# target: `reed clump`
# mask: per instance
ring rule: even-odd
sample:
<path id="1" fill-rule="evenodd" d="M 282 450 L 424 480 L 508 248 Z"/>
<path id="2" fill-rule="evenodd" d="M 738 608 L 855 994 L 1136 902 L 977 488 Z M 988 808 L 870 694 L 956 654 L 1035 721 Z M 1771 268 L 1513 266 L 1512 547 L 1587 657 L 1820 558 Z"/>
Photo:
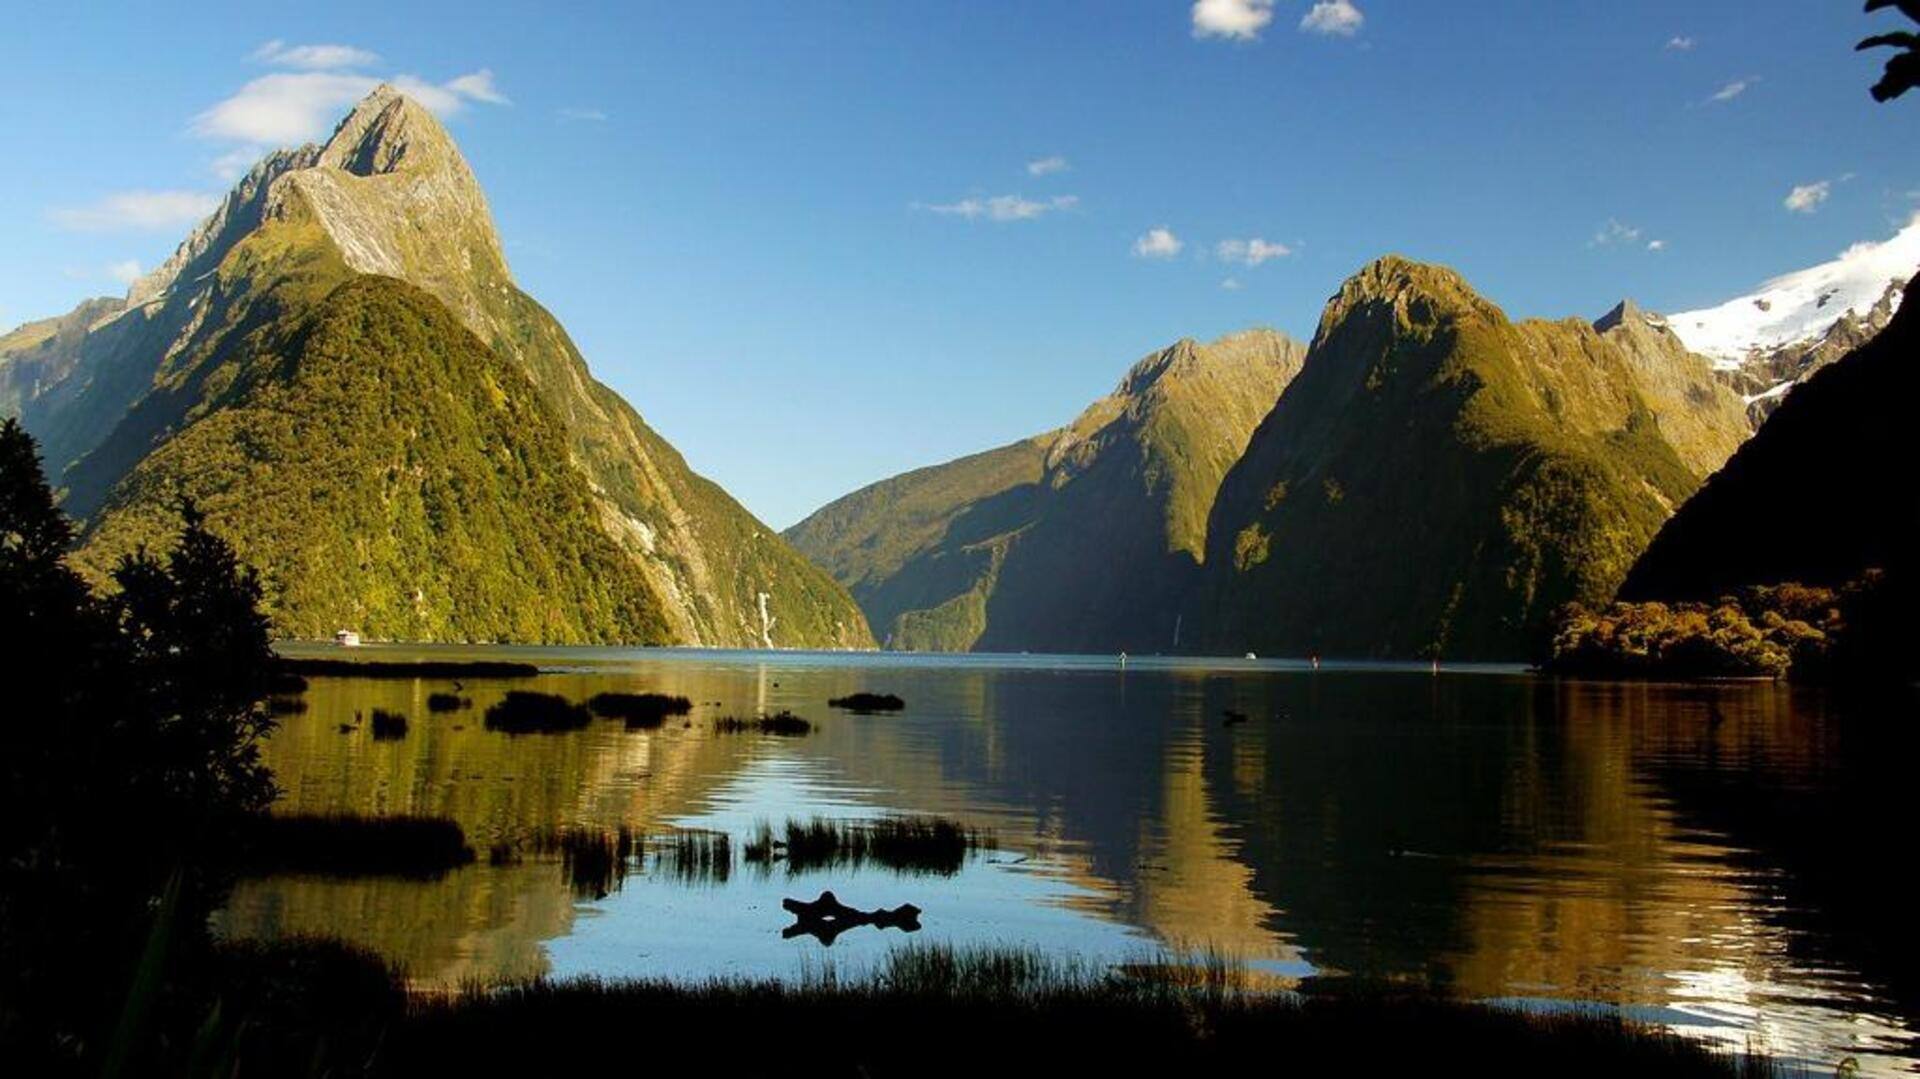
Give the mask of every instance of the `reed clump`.
<path id="1" fill-rule="evenodd" d="M 370 712 L 370 725 L 373 738 L 377 741 L 400 740 L 408 734 L 408 718 L 403 714 L 376 708 Z"/>
<path id="2" fill-rule="evenodd" d="M 442 713 L 461 711 L 471 708 L 472 699 L 452 692 L 434 692 L 427 695 L 426 704 L 429 712 Z"/>
<path id="3" fill-rule="evenodd" d="M 652 693 L 601 692 L 589 699 L 588 707 L 597 716 L 622 719 L 628 729 L 651 729 L 661 726 L 668 717 L 687 715 L 692 711 L 693 704 L 687 697 Z"/>
<path id="4" fill-rule="evenodd" d="M 389 876 L 433 880 L 474 861 L 475 855 L 458 823 L 448 818 L 412 815 L 372 816 L 344 813 L 292 814 L 260 814 L 245 831 L 240 850 L 240 871 L 253 876 L 283 873 L 342 877 Z"/>
<path id="5" fill-rule="evenodd" d="M 723 734 L 757 733 L 785 737 L 798 737 L 810 734 L 814 728 L 811 722 L 785 709 L 777 713 L 752 717 L 720 717 L 714 721 L 714 731 Z"/>
<path id="6" fill-rule="evenodd" d="M 743 861 L 766 870 L 783 860 L 790 875 L 831 868 L 856 868 L 875 865 L 902 873 L 949 876 L 958 872 L 975 852 L 997 849 L 997 837 L 989 830 L 978 829 L 950 819 L 927 816 L 885 817 L 870 821 L 842 821 L 817 816 L 807 820 L 789 819 L 778 833 L 769 822 L 762 822 L 743 845 Z"/>
<path id="7" fill-rule="evenodd" d="M 613 828 L 589 827 L 569 827 L 544 830 L 533 835 L 531 845 L 536 853 L 544 855 L 559 854 L 564 872 L 575 896 L 601 900 L 620 887 L 630 873 L 638 870 L 644 856 L 645 835 L 639 830 L 623 824 Z M 497 843 L 489 861 L 499 858 L 517 860 L 517 853 L 509 856 Z M 512 864 L 504 859 L 494 864 Z"/>
<path id="8" fill-rule="evenodd" d="M 843 697 L 831 698 L 828 702 L 829 706 L 862 714 L 902 711 L 905 707 L 905 701 L 899 696 L 892 694 L 883 694 L 861 691 Z"/>
<path id="9" fill-rule="evenodd" d="M 486 710 L 483 723 L 487 729 L 509 734 L 556 733 L 582 729 L 591 724 L 591 715 L 587 708 L 554 694 L 513 690 Z"/>

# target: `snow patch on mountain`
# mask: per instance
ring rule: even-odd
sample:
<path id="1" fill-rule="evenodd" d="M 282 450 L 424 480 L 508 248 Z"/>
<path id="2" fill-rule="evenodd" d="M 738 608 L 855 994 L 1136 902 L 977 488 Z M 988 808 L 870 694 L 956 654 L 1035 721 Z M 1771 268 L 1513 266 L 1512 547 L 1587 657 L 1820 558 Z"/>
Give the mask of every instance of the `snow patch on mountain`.
<path id="1" fill-rule="evenodd" d="M 1916 213 L 1904 228 L 1886 241 L 1855 243 L 1831 261 L 1769 280 L 1752 293 L 1714 307 L 1668 315 L 1667 323 L 1689 350 L 1707 356 L 1720 370 L 1738 368 L 1751 356 L 1817 337 L 1847 313 L 1866 314 L 1886 294 L 1889 284 L 1905 284 L 1920 268 L 1920 213 Z"/>

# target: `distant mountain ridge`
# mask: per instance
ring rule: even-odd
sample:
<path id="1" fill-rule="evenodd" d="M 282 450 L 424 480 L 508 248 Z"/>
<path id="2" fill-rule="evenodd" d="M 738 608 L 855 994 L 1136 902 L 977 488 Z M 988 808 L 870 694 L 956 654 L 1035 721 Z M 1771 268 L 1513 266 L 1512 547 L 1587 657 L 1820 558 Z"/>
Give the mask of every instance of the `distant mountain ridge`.
<path id="1" fill-rule="evenodd" d="M 890 648 L 1323 654 L 1521 659 L 1552 609 L 1571 599 L 1607 599 L 1666 516 L 1735 451 L 1751 431 L 1742 401 L 1658 319 L 1626 301 L 1593 325 L 1579 320 L 1512 322 L 1453 271 L 1391 256 L 1364 267 L 1330 300 L 1309 348 L 1267 331 L 1203 345 L 1183 341 L 1138 363 L 1118 387 L 1063 430 L 883 481 L 827 505 L 787 535 L 849 586 Z M 1263 356 L 1260 381 L 1210 377 L 1239 369 L 1248 348 Z"/>
<path id="2" fill-rule="evenodd" d="M 446 465 L 477 448 L 494 477 L 458 472 L 485 489 L 536 458 L 561 471 L 551 527 L 587 531 L 627 568 L 606 580 L 639 590 L 632 603 L 590 604 L 543 621 L 543 640 L 631 640 L 743 646 L 863 647 L 872 644 L 863 619 L 846 592 L 687 464 L 617 395 L 593 379 L 562 327 L 512 282 L 481 188 L 443 126 L 418 103 L 383 85 L 355 107 L 324 145 L 277 151 L 254 167 L 165 264 L 130 288 L 125 312 L 91 328 L 66 357 L 67 377 L 22 399 L 18 410 L 43 447 L 70 511 L 89 518 L 82 559 L 95 565 L 153 534 L 179 494 L 195 496 L 215 525 L 253 529 L 231 537 L 242 555 L 289 584 L 316 558 L 333 576 L 329 589 L 282 589 L 281 626 L 325 627 L 321 608 L 299 609 L 325 594 L 324 617 L 377 636 L 513 639 L 529 625 L 506 599 L 540 579 L 538 550 L 552 530 L 478 532 L 474 489 L 453 488 L 430 507 L 418 500 Z M 182 471 L 164 451 L 192 432 L 246 414 L 266 395 L 323 390 L 304 378 L 312 337 L 336 292 L 364 277 L 404 282 L 453 315 L 424 336 L 407 336 L 395 321 L 418 314 L 418 298 L 355 293 L 360 325 L 331 339 L 351 344 L 359 334 L 394 335 L 417 360 L 472 351 L 458 337 L 466 333 L 518 374 L 453 392 L 445 430 L 419 431 L 380 474 L 353 477 L 339 489 L 356 499 L 376 482 L 415 487 L 383 496 L 396 519 L 335 522 L 343 549 L 413 533 L 417 542 L 456 542 L 499 585 L 452 618 L 447 581 L 394 582 L 417 602 L 406 610 L 356 594 L 376 565 L 393 572 L 415 560 L 312 552 L 269 513 L 253 512 L 260 491 L 274 488 L 268 472 L 321 466 L 299 440 L 254 445 L 235 457 L 199 433 L 191 443 L 206 470 Z M 575 596 L 590 595 L 594 557 L 563 572 Z M 522 428 L 491 428 L 478 419 L 500 407 L 529 417 Z M 526 442 L 549 428 L 561 442 L 557 457 Z M 471 441 L 490 428 L 502 442 L 487 450 Z M 431 402 L 388 402 L 400 413 Z M 355 431 L 335 428 L 329 437 L 353 441 Z"/>
<path id="3" fill-rule="evenodd" d="M 1111 393 L 1095 402 L 1063 429 L 880 482 L 832 502 L 788 531 L 787 538 L 847 584 L 888 647 L 915 650 L 1165 651 L 1179 633 L 1179 603 L 1198 575 L 1205 544 L 1206 517 L 1219 483 L 1266 408 L 1300 367 L 1304 347 L 1271 330 L 1252 330 L 1208 343 L 1182 340 L 1135 363 Z"/>
<path id="4" fill-rule="evenodd" d="M 1650 342 L 1628 316 L 1597 327 L 1578 320 L 1513 322 L 1450 269 L 1388 256 L 1355 273 L 1328 303 L 1303 370 L 1267 416 L 1221 488 L 1209 527 L 1207 584 L 1191 601 L 1187 622 L 1210 651 L 1477 659 L 1522 659 L 1553 608 L 1573 599 L 1607 599 L 1663 520 L 1744 433 L 1744 416 L 1695 356 Z"/>

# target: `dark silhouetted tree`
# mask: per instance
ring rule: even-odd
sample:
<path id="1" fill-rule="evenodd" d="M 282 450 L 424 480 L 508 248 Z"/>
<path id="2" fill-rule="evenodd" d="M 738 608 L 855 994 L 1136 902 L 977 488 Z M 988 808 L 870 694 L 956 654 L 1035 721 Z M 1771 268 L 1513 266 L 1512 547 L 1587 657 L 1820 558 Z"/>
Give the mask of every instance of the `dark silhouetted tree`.
<path id="1" fill-rule="evenodd" d="M 1920 34 L 1908 31 L 1896 31 L 1867 37 L 1856 46 L 1856 51 L 1882 47 L 1892 47 L 1900 51 L 1886 61 L 1882 77 L 1870 90 L 1876 101 L 1884 102 L 1897 98 L 1920 83 Z M 1868 0 L 1864 8 L 1869 13 L 1888 8 L 1895 8 L 1915 22 L 1920 24 L 1920 0 Z"/>
<path id="2" fill-rule="evenodd" d="M 7 697 L 0 732 L 0 988 L 0 1058 L 27 1062 L 26 1074 L 93 1069 L 115 1034 L 136 968 L 165 940 L 169 971 L 190 970 L 207 945 L 206 918 L 230 885 L 224 862 L 246 820 L 266 807 L 275 793 L 257 745 L 272 723 L 261 704 L 272 672 L 267 623 L 258 610 L 259 584 L 190 508 L 175 550 L 165 560 L 141 551 L 117 568 L 118 593 L 99 598 L 65 560 L 74 534 L 41 473 L 34 441 L 14 420 L 0 424 L 0 690 Z M 160 983 L 143 990 L 157 999 L 168 995 Z"/>

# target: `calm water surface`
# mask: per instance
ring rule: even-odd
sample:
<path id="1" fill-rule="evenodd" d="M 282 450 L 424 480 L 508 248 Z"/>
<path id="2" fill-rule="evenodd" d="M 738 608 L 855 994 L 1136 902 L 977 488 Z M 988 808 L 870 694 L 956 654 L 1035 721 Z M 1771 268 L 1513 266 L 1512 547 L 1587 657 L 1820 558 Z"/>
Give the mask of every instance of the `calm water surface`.
<path id="1" fill-rule="evenodd" d="M 1913 717 L 1774 685 L 1661 686 L 1546 681 L 1513 671 L 1186 661 L 785 653 L 366 647 L 365 658 L 524 658 L 552 672 L 511 683 L 466 679 L 470 711 L 429 714 L 424 699 L 449 682 L 312 679 L 305 714 L 287 717 L 266 748 L 289 810 L 437 814 L 457 818 L 482 854 L 479 863 L 430 882 L 279 877 L 242 883 L 219 925 L 233 936 L 327 933 L 377 948 L 426 986 L 543 974 L 622 976 L 792 975 L 810 967 L 861 968 L 905 941 L 1027 945 L 1118 962 L 1169 946 L 1222 948 L 1290 985 L 1344 978 L 1408 981 L 1470 998 L 1613 1007 L 1736 1047 L 1751 1045 L 1828 1068 L 1853 1055 L 1870 1075 L 1919 1071 L 1920 985 L 1906 928 Z M 741 843 L 759 823 L 817 816 L 854 820 L 889 814 L 938 814 L 994 831 L 1000 843 L 951 876 L 908 876 L 873 867 L 790 874 L 743 863 Z M 683 879 L 655 854 L 605 898 L 578 897 L 554 859 L 489 865 L 486 848 L 552 827 L 624 825 L 659 839 L 683 828 L 729 832 L 734 861 L 724 878 Z M 578 733 L 512 736 L 484 730 L 481 713 L 510 686 L 585 698 L 604 689 L 682 694 L 699 703 L 691 717 L 642 733 L 605 719 Z M 826 947 L 812 937 L 783 938 L 782 897 L 812 897 L 825 888 L 858 908 L 912 903 L 924 910 L 920 933 L 858 928 Z M 787 708 L 816 723 L 810 738 L 716 734 L 712 719 Z M 900 715 L 854 716 L 827 709 L 826 698 L 861 689 L 899 693 L 909 704 Z M 406 713 L 413 725 L 403 741 L 339 727 L 377 706 Z"/>

